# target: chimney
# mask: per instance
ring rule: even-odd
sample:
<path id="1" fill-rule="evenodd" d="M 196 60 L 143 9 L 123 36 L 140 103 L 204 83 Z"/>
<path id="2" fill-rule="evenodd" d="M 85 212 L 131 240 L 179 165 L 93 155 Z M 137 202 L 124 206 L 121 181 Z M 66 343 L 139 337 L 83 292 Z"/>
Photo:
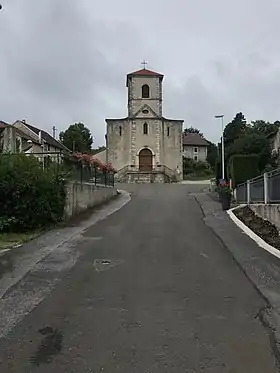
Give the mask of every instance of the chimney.
<path id="1" fill-rule="evenodd" d="M 25 125 L 26 121 L 25 119 L 24 119 L 22 119 L 22 123 L 24 123 Z"/>
<path id="2" fill-rule="evenodd" d="M 56 129 L 54 125 L 52 129 L 53 131 L 53 137 L 55 140 L 56 136 Z"/>
<path id="3" fill-rule="evenodd" d="M 39 137 L 39 141 L 41 145 L 42 142 L 42 133 L 40 130 L 38 135 Z"/>

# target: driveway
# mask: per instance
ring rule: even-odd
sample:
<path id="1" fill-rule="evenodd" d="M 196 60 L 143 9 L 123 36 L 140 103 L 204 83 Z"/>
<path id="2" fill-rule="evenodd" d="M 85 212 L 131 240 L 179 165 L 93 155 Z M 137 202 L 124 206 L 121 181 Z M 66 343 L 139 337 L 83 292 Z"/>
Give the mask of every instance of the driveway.
<path id="1" fill-rule="evenodd" d="M 39 304 L 19 322 L 15 322 L 9 333 L 0 340 L 0 371 L 19 373 L 107 372 L 136 373 L 195 373 L 202 372 L 221 373 L 270 373 L 278 371 L 268 335 L 257 315 L 267 304 L 235 262 L 211 228 L 205 225 L 201 208 L 190 193 L 202 189 L 199 185 L 154 185 L 125 185 L 131 193 L 131 201 L 108 218 L 88 228 L 80 238 L 71 243 L 66 251 L 79 253 L 73 267 L 68 267 L 52 289 L 44 293 Z M 55 259 L 50 266 L 39 266 L 5 294 L 0 306 L 1 318 L 8 320 L 7 309 L 2 305 L 16 294 L 32 295 L 46 283 L 58 277 Z M 14 298 L 14 306 L 10 312 L 20 306 Z"/>

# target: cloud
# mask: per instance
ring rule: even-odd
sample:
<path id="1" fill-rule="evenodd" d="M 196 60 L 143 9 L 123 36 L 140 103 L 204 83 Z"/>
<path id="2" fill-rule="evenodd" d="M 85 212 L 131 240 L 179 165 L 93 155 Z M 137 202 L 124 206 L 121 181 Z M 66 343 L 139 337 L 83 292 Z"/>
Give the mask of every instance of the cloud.
<path id="1" fill-rule="evenodd" d="M 220 128 L 213 118 L 215 114 L 223 113 L 227 122 L 239 111 L 243 111 L 248 120 L 260 119 L 273 120 L 280 119 L 280 108 L 278 104 L 278 94 L 280 86 L 280 54 L 278 46 L 278 18 L 280 3 L 276 0 L 271 0 L 266 3 L 260 0 L 235 1 L 230 3 L 220 0 L 207 1 L 203 0 L 143 0 L 137 9 L 127 0 L 99 2 L 88 0 L 46 0 L 42 1 L 26 0 L 2 0 L 3 8 L 0 14 L 0 77 L 2 92 L 0 104 L 1 119 L 11 121 L 24 117 L 32 123 L 49 131 L 54 124 L 61 131 L 74 121 L 83 121 L 89 127 L 96 139 L 96 146 L 104 143 L 105 125 L 104 118 L 109 117 L 122 117 L 126 115 L 127 103 L 125 77 L 128 72 L 138 69 L 143 58 L 148 59 L 148 67 L 165 74 L 164 87 L 164 114 L 169 117 L 185 119 L 185 123 L 200 128 L 209 139 L 217 141 L 220 135 Z"/>

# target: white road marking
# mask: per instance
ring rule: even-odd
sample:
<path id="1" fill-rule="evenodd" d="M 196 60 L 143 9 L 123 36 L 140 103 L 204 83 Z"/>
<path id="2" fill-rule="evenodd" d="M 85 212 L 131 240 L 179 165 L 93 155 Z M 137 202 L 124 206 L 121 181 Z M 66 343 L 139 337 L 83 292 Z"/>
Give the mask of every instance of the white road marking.
<path id="1" fill-rule="evenodd" d="M 228 214 L 235 224 L 247 235 L 258 244 L 258 246 L 264 249 L 273 255 L 279 258 L 280 258 L 280 251 L 266 242 L 260 237 L 255 233 L 246 225 L 239 219 L 236 216 L 233 211 L 238 208 L 243 206 L 245 205 L 241 205 L 236 207 L 235 207 L 227 211 Z"/>

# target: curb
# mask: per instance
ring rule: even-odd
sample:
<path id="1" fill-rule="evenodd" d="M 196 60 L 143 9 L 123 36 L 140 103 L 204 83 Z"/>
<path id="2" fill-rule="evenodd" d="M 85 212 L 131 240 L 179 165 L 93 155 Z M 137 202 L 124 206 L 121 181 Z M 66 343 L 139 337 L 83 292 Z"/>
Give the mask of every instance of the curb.
<path id="1" fill-rule="evenodd" d="M 270 253 L 276 257 L 280 258 L 280 251 L 266 242 L 260 237 L 255 233 L 246 225 L 239 219 L 236 216 L 233 211 L 238 208 L 246 205 L 240 205 L 238 206 L 233 208 L 227 211 L 227 212 L 229 216 L 236 225 L 246 234 L 253 240 L 258 244 L 258 246 L 262 248 Z"/>

